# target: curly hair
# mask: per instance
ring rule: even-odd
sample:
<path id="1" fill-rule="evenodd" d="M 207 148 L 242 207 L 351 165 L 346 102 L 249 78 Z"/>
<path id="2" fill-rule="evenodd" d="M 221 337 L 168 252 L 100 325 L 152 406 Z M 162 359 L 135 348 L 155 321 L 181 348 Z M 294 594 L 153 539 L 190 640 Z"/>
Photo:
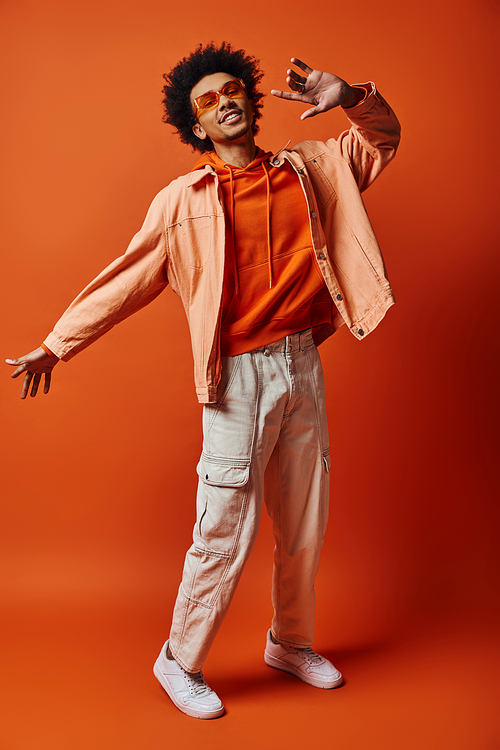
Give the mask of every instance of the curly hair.
<path id="1" fill-rule="evenodd" d="M 260 130 L 257 121 L 262 115 L 261 111 L 264 94 L 258 91 L 258 86 L 263 76 L 257 59 L 246 54 L 244 50 L 234 50 L 230 43 L 224 41 L 219 47 L 212 42 L 205 46 L 199 44 L 195 51 L 180 61 L 168 74 L 163 74 L 166 84 L 163 89 L 165 96 L 163 102 L 165 109 L 163 121 L 173 126 L 182 141 L 201 152 L 214 151 L 213 143 L 208 137 L 204 140 L 197 137 L 192 129 L 196 121 L 190 99 L 191 90 L 204 76 L 222 72 L 244 80 L 248 98 L 253 103 L 254 113 L 252 128 L 254 135 Z"/>

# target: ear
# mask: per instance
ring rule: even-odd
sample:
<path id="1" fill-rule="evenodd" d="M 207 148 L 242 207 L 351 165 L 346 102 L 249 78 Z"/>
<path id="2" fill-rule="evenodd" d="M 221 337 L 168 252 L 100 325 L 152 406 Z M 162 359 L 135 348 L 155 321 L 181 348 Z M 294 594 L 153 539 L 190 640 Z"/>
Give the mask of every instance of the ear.
<path id="1" fill-rule="evenodd" d="M 206 132 L 204 130 L 200 124 L 198 120 L 193 126 L 192 129 L 195 135 L 196 136 L 202 140 L 205 140 L 207 136 Z"/>

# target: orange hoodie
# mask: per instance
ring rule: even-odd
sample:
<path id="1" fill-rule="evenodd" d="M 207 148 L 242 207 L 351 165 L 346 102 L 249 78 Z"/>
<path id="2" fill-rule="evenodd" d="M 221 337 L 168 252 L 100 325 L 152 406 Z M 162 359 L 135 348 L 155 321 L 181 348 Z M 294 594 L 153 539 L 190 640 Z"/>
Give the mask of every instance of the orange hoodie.
<path id="1" fill-rule="evenodd" d="M 278 169 L 269 163 L 269 154 L 258 148 L 254 160 L 244 169 L 225 163 L 213 152 L 202 156 L 193 169 L 198 169 L 208 164 L 216 171 L 222 191 L 226 220 L 226 244 L 221 335 L 221 356 L 232 356 L 264 346 L 285 336 L 310 327 L 332 322 L 333 302 L 322 277 L 313 252 L 306 201 L 298 179 L 291 165 L 286 161 Z"/>

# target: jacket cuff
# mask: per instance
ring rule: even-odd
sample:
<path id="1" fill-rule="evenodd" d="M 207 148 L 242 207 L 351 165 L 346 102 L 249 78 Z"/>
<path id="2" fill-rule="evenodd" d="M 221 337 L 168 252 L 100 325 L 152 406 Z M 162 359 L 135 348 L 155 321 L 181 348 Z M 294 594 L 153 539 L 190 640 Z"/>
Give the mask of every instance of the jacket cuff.
<path id="1" fill-rule="evenodd" d="M 343 111 L 353 112 L 360 108 L 368 102 L 369 102 L 372 96 L 376 94 L 376 88 L 375 83 L 371 82 L 365 82 L 367 83 L 349 84 L 354 88 L 362 89 L 366 92 L 364 98 L 359 102 L 355 105 L 350 107 L 342 107 Z"/>
<path id="2" fill-rule="evenodd" d="M 52 331 L 44 340 L 42 346 L 44 350 L 49 349 L 55 357 L 64 361 L 70 360 L 77 352 L 73 353 L 65 343 Z"/>

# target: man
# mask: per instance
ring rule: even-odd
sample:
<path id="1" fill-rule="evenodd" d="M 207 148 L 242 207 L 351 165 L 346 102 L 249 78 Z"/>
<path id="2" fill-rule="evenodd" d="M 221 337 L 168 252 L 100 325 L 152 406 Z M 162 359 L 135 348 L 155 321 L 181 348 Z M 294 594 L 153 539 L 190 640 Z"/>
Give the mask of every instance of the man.
<path id="1" fill-rule="evenodd" d="M 316 346 L 345 322 L 358 340 L 372 332 L 394 300 L 379 249 L 360 196 L 395 154 L 399 139 L 399 122 L 372 83 L 352 86 L 339 77 L 313 69 L 294 57 L 291 61 L 302 71 L 287 70 L 288 92 L 272 90 L 274 96 L 311 105 L 302 120 L 342 105 L 353 126 L 337 140 L 304 142 L 271 155 L 255 145 L 262 95 L 257 88 L 262 75 L 255 59 L 225 43 L 218 47 L 212 43 L 186 57 L 165 78 L 165 119 L 176 128 L 179 136 L 203 154 L 190 174 L 177 178 L 154 199 L 142 228 L 133 239 L 125 255 L 113 262 L 76 298 L 39 349 L 7 363 L 17 367 L 12 377 L 25 373 L 21 396 L 36 395 L 41 377 L 45 373 L 44 393 L 49 392 L 51 372 L 59 358 L 68 360 L 116 324 L 154 299 L 169 283 L 182 300 L 189 322 L 195 367 L 195 383 L 199 401 L 204 404 L 203 450 L 198 467 L 197 519 L 175 607 L 170 635 L 153 668 L 156 676 L 178 709 L 195 718 L 216 718 L 225 712 L 221 701 L 205 682 L 201 668 L 229 605 L 256 536 L 264 494 L 276 541 L 272 593 L 274 615 L 265 650 L 265 662 L 319 688 L 340 686 L 343 677 L 330 662 L 312 650 L 314 623 L 314 582 L 327 521 L 330 456 L 322 371 Z"/>

